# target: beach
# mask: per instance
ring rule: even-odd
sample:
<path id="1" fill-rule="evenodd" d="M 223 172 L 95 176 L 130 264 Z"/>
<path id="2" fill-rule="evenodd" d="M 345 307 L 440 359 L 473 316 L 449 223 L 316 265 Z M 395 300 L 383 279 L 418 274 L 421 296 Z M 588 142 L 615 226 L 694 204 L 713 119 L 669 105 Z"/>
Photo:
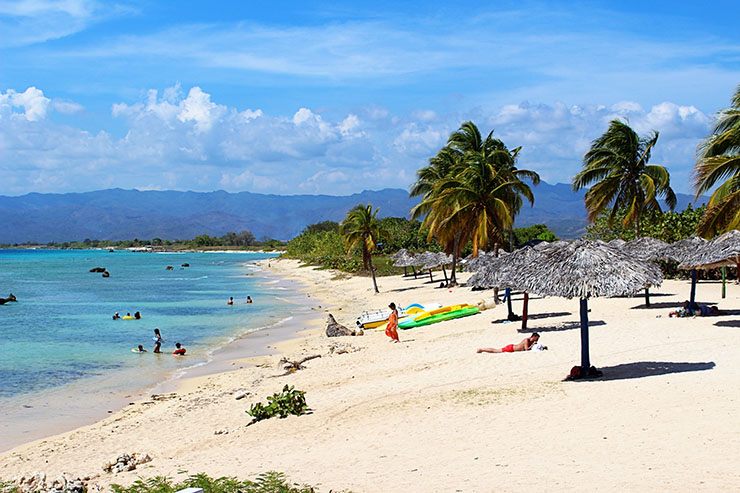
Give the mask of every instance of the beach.
<path id="1" fill-rule="evenodd" d="M 669 280 L 651 291 L 652 306 L 646 309 L 643 296 L 590 300 L 591 362 L 605 373 L 601 380 L 564 382 L 572 366 L 580 364 L 579 300 L 530 296 L 528 331 L 520 332 L 521 322 L 506 322 L 506 303 L 476 315 L 400 332 L 401 344 L 392 344 L 382 330 L 367 330 L 363 336 L 328 338 L 324 333 L 328 313 L 350 329 L 360 311 L 385 307 L 391 300 L 400 306 L 437 302 L 446 305 L 492 299 L 492 291 L 474 291 L 464 286 L 442 290 L 426 277 L 379 277 L 380 294 L 374 294 L 371 279 L 306 267 L 293 260 L 261 261 L 261 266 L 273 275 L 296 281 L 310 301 L 311 313 L 298 337 L 271 345 L 277 353 L 253 357 L 233 351 L 230 370 L 178 380 L 173 388 L 136 400 L 100 422 L 20 446 L 0 455 L 0 479 L 9 480 L 43 471 L 47 477 L 88 477 L 88 487 L 129 484 L 138 478 L 159 475 L 182 478 L 182 471 L 246 479 L 270 470 L 286 473 L 291 480 L 316 486 L 319 490 L 384 491 L 614 491 L 619 490 L 724 491 L 736 489 L 740 476 L 736 466 L 740 440 L 736 411 L 740 400 L 740 366 L 735 338 L 740 327 L 737 315 L 689 318 L 668 317 L 689 295 L 689 282 Z M 246 409 L 289 384 L 305 392 L 310 414 L 251 423 Z M 740 286 L 728 282 L 726 299 L 720 299 L 720 283 L 707 281 L 697 286 L 697 301 L 717 303 L 722 310 L 740 311 Z M 549 350 L 504 354 L 476 354 L 476 348 L 514 344 L 536 330 Z M 151 460 L 128 472 L 106 474 L 102 467 L 123 453 L 149 455 Z M 284 376 L 280 359 L 297 360 L 314 354 L 322 357 L 307 361 L 303 370 Z M 514 312 L 521 314 L 521 293 L 514 294 Z"/>

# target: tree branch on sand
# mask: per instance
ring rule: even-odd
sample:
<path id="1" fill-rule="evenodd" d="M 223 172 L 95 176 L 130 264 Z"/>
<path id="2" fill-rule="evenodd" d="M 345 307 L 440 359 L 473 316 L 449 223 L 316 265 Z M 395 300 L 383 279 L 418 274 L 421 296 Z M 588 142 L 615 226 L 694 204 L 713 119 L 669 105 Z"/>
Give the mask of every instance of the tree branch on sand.
<path id="1" fill-rule="evenodd" d="M 283 369 L 286 370 L 284 373 L 272 376 L 273 378 L 285 376 L 294 373 L 299 370 L 304 369 L 303 363 L 312 359 L 319 358 L 322 356 L 317 354 L 318 355 L 314 355 L 308 356 L 300 360 L 291 361 L 286 358 L 282 358 L 279 363 L 283 365 Z"/>

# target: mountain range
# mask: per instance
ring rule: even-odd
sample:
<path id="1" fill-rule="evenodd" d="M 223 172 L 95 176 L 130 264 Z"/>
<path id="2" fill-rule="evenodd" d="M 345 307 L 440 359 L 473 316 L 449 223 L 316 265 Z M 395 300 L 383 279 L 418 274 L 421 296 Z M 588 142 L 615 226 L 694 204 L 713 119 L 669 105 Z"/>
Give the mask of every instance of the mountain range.
<path id="1" fill-rule="evenodd" d="M 246 192 L 232 193 L 223 191 L 205 192 L 151 191 L 109 189 L 82 193 L 48 194 L 32 193 L 21 196 L 0 196 L 0 243 L 51 242 L 80 241 L 87 238 L 101 240 L 150 239 L 190 239 L 202 234 L 221 236 L 230 231 L 250 230 L 258 240 L 265 237 L 288 240 L 300 233 L 307 225 L 326 220 L 342 221 L 349 209 L 361 203 L 380 208 L 379 217 L 407 217 L 411 208 L 418 203 L 418 198 L 410 198 L 404 189 L 387 189 L 363 192 L 345 196 L 315 195 L 271 195 Z M 585 191 L 573 192 L 569 184 L 548 184 L 543 182 L 535 188 L 535 207 L 525 206 L 516 220 L 516 228 L 545 222 L 560 238 L 578 237 L 585 231 L 586 215 L 583 199 Z M 678 211 L 694 201 L 690 195 L 678 194 Z"/>

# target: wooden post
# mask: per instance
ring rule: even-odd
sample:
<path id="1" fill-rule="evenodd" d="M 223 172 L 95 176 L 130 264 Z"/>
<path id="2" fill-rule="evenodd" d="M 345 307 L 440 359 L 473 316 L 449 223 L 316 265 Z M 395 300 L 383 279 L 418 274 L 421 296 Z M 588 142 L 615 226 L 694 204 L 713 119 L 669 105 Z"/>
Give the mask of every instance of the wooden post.
<path id="1" fill-rule="evenodd" d="M 449 283 L 448 282 L 448 279 L 446 274 L 446 270 L 443 264 L 442 267 L 445 280 L 445 284 Z"/>
<path id="2" fill-rule="evenodd" d="M 692 284 L 691 282 L 690 300 L 689 309 L 692 313 L 694 310 L 695 298 L 697 279 L 697 270 L 692 268 L 691 274 Z"/>
<path id="3" fill-rule="evenodd" d="M 645 288 L 645 301 L 646 307 L 650 307 L 649 288 Z"/>
<path id="4" fill-rule="evenodd" d="M 523 310 L 521 331 L 525 331 L 527 328 L 528 306 L 528 292 L 524 292 Z"/>
<path id="5" fill-rule="evenodd" d="M 581 365 L 586 373 L 586 375 L 591 367 L 589 353 L 589 336 L 588 309 L 587 298 L 580 298 L 580 311 L 581 333 L 581 359 L 582 363 Z"/>
<path id="6" fill-rule="evenodd" d="M 726 268 L 724 265 L 722 268 L 722 286 L 721 297 L 722 299 L 726 298 Z"/>
<path id="7" fill-rule="evenodd" d="M 430 278 L 431 282 L 434 282 L 433 278 L 432 269 L 429 269 Z"/>
<path id="8" fill-rule="evenodd" d="M 508 313 L 507 318 L 508 320 L 512 320 L 513 311 L 512 308 L 511 294 L 511 290 L 510 288 L 506 288 L 504 297 L 505 297 L 507 301 L 507 305 Z"/>

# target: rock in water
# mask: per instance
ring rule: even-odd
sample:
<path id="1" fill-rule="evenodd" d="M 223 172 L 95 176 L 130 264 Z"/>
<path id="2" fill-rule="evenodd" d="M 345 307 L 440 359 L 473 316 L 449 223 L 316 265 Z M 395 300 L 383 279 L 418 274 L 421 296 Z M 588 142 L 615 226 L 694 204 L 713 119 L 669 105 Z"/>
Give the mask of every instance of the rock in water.
<path id="1" fill-rule="evenodd" d="M 338 323 L 331 314 L 329 314 L 327 320 L 326 334 L 328 337 L 349 336 L 355 336 L 355 330 L 351 330 L 344 326 Z"/>

